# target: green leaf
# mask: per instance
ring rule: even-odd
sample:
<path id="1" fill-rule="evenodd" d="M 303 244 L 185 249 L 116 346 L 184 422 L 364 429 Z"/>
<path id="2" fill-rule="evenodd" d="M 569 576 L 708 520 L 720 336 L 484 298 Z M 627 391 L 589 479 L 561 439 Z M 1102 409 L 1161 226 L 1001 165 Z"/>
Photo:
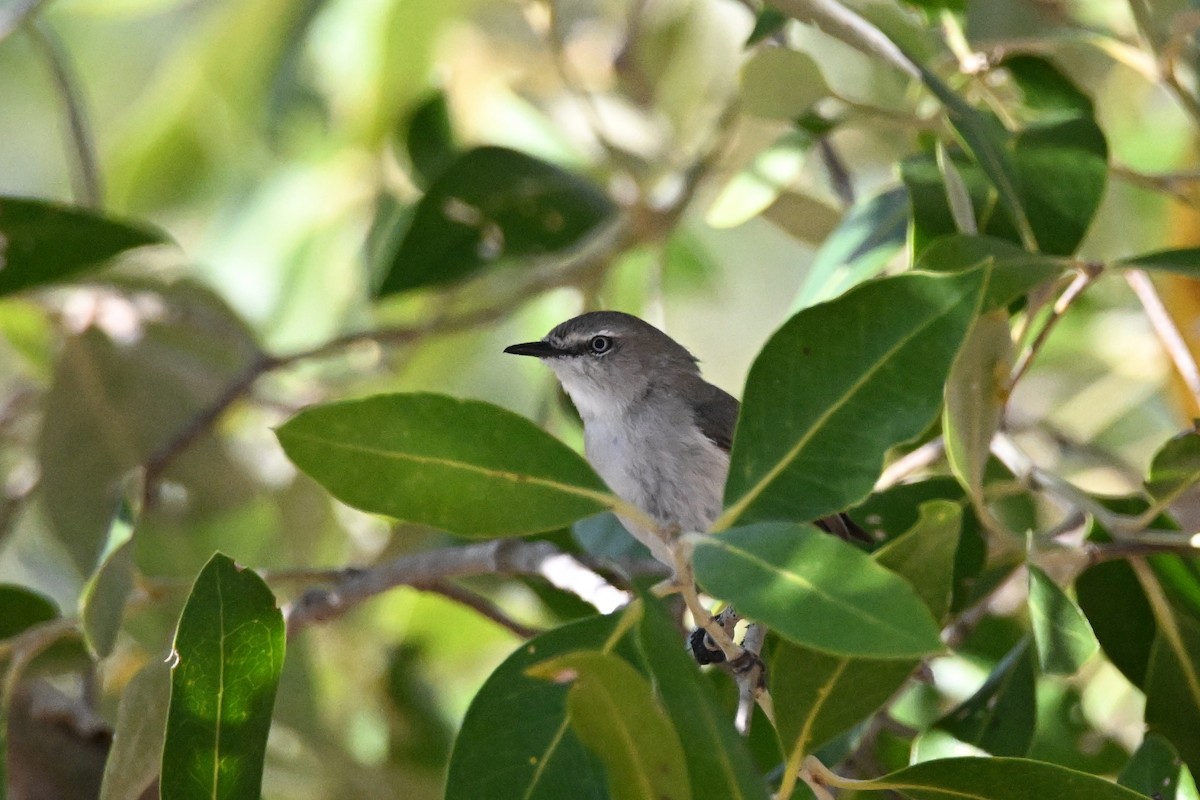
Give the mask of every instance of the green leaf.
<path id="1" fill-rule="evenodd" d="M 985 277 L 980 271 L 947 276 L 905 274 L 859 286 L 838 299 L 799 312 L 771 337 L 751 368 L 731 457 L 731 467 L 725 491 L 726 510 L 713 526 L 719 530 L 734 523 L 773 519 L 815 519 L 855 504 L 870 492 L 888 449 L 923 432 L 940 409 L 943 384 L 955 354 L 975 316 Z"/>
<path id="2" fill-rule="evenodd" d="M 1168 505 L 1200 481 L 1200 433 L 1189 431 L 1171 439 L 1154 455 L 1145 487 L 1147 492 L 1159 507 Z"/>
<path id="3" fill-rule="evenodd" d="M 162 232 L 143 225 L 114 220 L 85 209 L 45 201 L 11 197 L 0 197 L 0 295 L 71 278 L 87 270 L 101 265 L 119 253 L 142 246 L 169 243 L 169 238 Z"/>
<path id="4" fill-rule="evenodd" d="M 1025 106 L 1046 115 L 1058 117 L 1079 117 L 1090 118 L 1095 115 L 1092 100 L 1083 92 L 1050 61 L 1042 57 L 1025 54 L 1006 56 L 999 65 L 1008 71 L 1022 91 Z"/>
<path id="5" fill-rule="evenodd" d="M 502 536 L 552 530 L 609 507 L 614 501 L 603 483 L 580 456 L 524 418 L 490 404 L 430 394 L 392 394 L 324 405 L 303 411 L 277 430 L 277 435 L 288 457 L 340 500 L 361 509 L 470 536 Z"/>
<path id="6" fill-rule="evenodd" d="M 659 603 L 649 598 L 643 598 L 645 609 L 637 631 L 643 656 L 653 675 L 655 687 L 678 732 L 686 759 L 691 786 L 705 796 L 739 800 L 751 798 L 767 799 L 767 789 L 752 761 L 745 742 L 734 729 L 731 717 L 717 702 L 710 684 L 702 679 L 696 665 L 681 647 L 681 634 Z"/>
<path id="7" fill-rule="evenodd" d="M 915 800 L 1027 800 L 1046 798 L 1057 800 L 1146 800 L 1141 795 L 1098 777 L 1048 763 L 1018 758 L 993 758 L 963 757 L 927 761 L 911 766 L 875 780 L 853 782 L 854 788 L 874 790 L 895 790 Z"/>
<path id="8" fill-rule="evenodd" d="M 200 572 L 184 607 L 174 639 L 170 699 L 162 757 L 160 788 L 162 800 L 188 800 L 195 798 L 257 799 L 260 792 L 264 759 L 273 706 L 284 658 L 285 630 L 283 617 L 269 588 L 255 572 L 239 567 L 225 555 L 216 553 Z"/>
<path id="9" fill-rule="evenodd" d="M 135 523 L 134 510 L 127 499 L 122 499 L 114 515 L 98 566 L 85 583 L 79 598 L 79 612 L 84 641 L 94 658 L 103 658 L 111 653 L 119 631 L 127 599 L 133 587 L 133 555 L 132 540 Z"/>
<path id="10" fill-rule="evenodd" d="M 13 584 L 0 584 L 0 607 L 3 611 L 0 615 L 0 641 L 13 637 L 38 624 L 50 621 L 59 616 L 57 607 L 49 598 L 28 588 Z"/>
<path id="11" fill-rule="evenodd" d="M 1113 266 L 1169 272 L 1192 278 L 1200 277 L 1200 248 L 1182 248 L 1157 251 L 1117 261 Z"/>
<path id="12" fill-rule="evenodd" d="M 411 113 L 407 121 L 404 145 L 415 176 L 420 186 L 429 187 L 452 164 L 459 153 L 453 130 L 445 94 L 439 91 L 418 104 Z"/>
<path id="13" fill-rule="evenodd" d="M 1027 754 L 1033 739 L 1037 714 L 1035 688 L 1035 671 L 1027 637 L 1022 641 L 998 663 L 982 686 L 970 697 L 938 721 L 934 726 L 946 731 L 959 740 L 999 756 L 1017 756 Z"/>
<path id="14" fill-rule="evenodd" d="M 1182 763 L 1175 747 L 1164 737 L 1156 733 L 1148 733 L 1119 775 L 1118 783 L 1131 789 L 1146 797 L 1157 796 L 1163 800 L 1175 800 Z"/>
<path id="15" fill-rule="evenodd" d="M 971 197 L 960 173 L 948 155 L 943 144 L 938 140 L 935 149 L 935 160 L 938 166 L 945 189 L 947 202 L 953 220 L 957 229 L 964 234 L 973 235 L 977 233 L 977 224 Z"/>
<path id="16" fill-rule="evenodd" d="M 1036 249 L 1038 244 L 1018 190 L 1017 171 L 1005 146 L 1006 132 L 990 118 L 973 108 L 931 71 L 918 64 L 917 67 L 925 84 L 946 107 L 948 119 L 959 135 L 975 161 L 997 191 L 1000 202 L 1015 225 L 1021 243 L 1028 249 Z"/>
<path id="17" fill-rule="evenodd" d="M 1200 773 L 1200 695 L 1200 622 L 1176 611 L 1169 622 L 1159 617 L 1159 631 L 1150 653 L 1145 686 L 1146 701 L 1145 720 L 1150 730 L 1161 734 L 1171 741 L 1193 774 Z"/>
<path id="18" fill-rule="evenodd" d="M 1086 615 L 1106 657 L 1135 686 L 1143 689 L 1151 649 L 1157 633 L 1157 624 L 1153 610 L 1129 562 L 1112 560 L 1099 563 L 1087 569 L 1076 579 L 1075 588 L 1078 604 Z M 1112 540 L 1107 532 L 1093 522 L 1088 535 L 1089 541 L 1104 543 Z M 1123 513 L 1138 513 L 1146 507 L 1142 500 L 1136 506 L 1113 509 Z"/>
<path id="19" fill-rule="evenodd" d="M 1055 582 L 1035 565 L 1029 563 L 1029 607 L 1033 632 L 1037 645 L 1039 665 L 1045 674 L 1074 674 L 1100 647 L 1085 615 Z"/>
<path id="20" fill-rule="evenodd" d="M 552 658 L 527 669 L 527 675 L 570 685 L 567 700 L 568 713 L 572 729 L 583 743 L 605 763 L 610 791 L 614 800 L 639 800 L 646 798 L 685 800 L 692 797 L 683 750 L 672 724 L 654 699 L 649 682 L 629 664 L 616 655 L 593 651 L 579 651 Z"/>
<path id="21" fill-rule="evenodd" d="M 985 266 L 990 268 L 989 279 L 981 311 L 986 312 L 1003 309 L 1041 283 L 1059 277 L 1068 266 L 1057 258 L 1031 254 L 1006 241 L 986 236 L 972 236 L 955 233 L 941 236 L 931 241 L 916 260 L 913 269 L 937 272 L 954 272 Z"/>
<path id="22" fill-rule="evenodd" d="M 159 774 L 171 688 L 171 667 L 164 659 L 154 658 L 147 662 L 123 689 L 118 707 L 111 749 L 105 767 L 99 800 L 128 800 L 141 797 L 143 792 Z"/>
<path id="23" fill-rule="evenodd" d="M 832 299 L 849 288 L 879 273 L 904 245 L 909 215 L 908 190 L 900 186 L 859 201 L 851 207 L 837 227 L 824 241 L 816 254 L 793 305 L 793 310 L 797 310 Z"/>
<path id="24" fill-rule="evenodd" d="M 884 704 L 900 688 L 916 668 L 918 660 L 878 660 L 829 655 L 781 641 L 776 647 L 769 675 L 779 734 L 789 752 L 788 768 L 798 768 L 804 756 L 842 733 Z M 949 603 L 955 548 L 959 534 L 961 506 L 947 501 L 934 501 L 921 505 L 919 518 L 907 532 L 891 541 L 872 556 L 876 562 L 909 581 L 935 618 L 942 618 Z"/>
<path id="25" fill-rule="evenodd" d="M 940 651 L 939 628 L 911 585 L 847 543 L 821 532 L 812 526 L 787 523 L 763 523 L 695 538 L 695 567 L 698 580 L 711 594 L 733 601 L 744 615 L 764 623 L 794 642 L 831 654 L 887 659 L 906 659 Z"/>
<path id="26" fill-rule="evenodd" d="M 1107 145 L 1101 131 L 1091 119 L 1075 118 L 1031 126 L 1011 137 L 1009 160 L 1016 172 L 1020 200 L 1027 213 L 1035 241 L 1030 241 L 1002 208 L 993 211 L 992 193 L 985 172 L 960 156 L 953 160 L 975 208 L 980 215 L 978 228 L 981 233 L 1015 242 L 1029 251 L 1061 256 L 1072 255 L 1087 231 L 1103 197 L 1107 176 Z M 905 159 L 901 166 L 901 175 L 911 195 L 913 211 L 913 250 L 919 256 L 934 239 L 958 231 L 936 159 L 929 153 Z"/>
<path id="27" fill-rule="evenodd" d="M 908 531 L 890 541 L 872 555 L 877 563 L 907 580 L 927 607 L 935 620 L 940 621 L 949 609 L 954 574 L 955 556 L 963 524 L 962 507 L 957 503 L 945 500 L 933 500 L 920 504 L 919 517 Z"/>
<path id="28" fill-rule="evenodd" d="M 742 68 L 742 110 L 751 115 L 776 120 L 791 120 L 801 115 L 819 100 L 828 95 L 829 91 L 817 62 L 807 53 L 781 47 L 760 48 Z"/>
<path id="29" fill-rule="evenodd" d="M 954 362 L 946 382 L 943 428 L 947 458 L 955 476 L 968 492 L 979 513 L 984 509 L 983 482 L 985 469 L 990 457 L 990 444 L 1000 424 L 1008 397 L 1008 384 L 1013 362 L 1013 346 L 1007 312 L 994 311 L 978 317 Z"/>
<path id="30" fill-rule="evenodd" d="M 445 800 L 474 800 L 487 796 L 551 800 L 569 796 L 575 800 L 608 800 L 603 767 L 584 747 L 567 722 L 567 686 L 531 678 L 525 670 L 556 656 L 585 649 L 601 649 L 613 634 L 619 616 L 604 617 L 594 617 L 570 623 L 533 638 L 516 650 L 491 674 L 471 702 L 454 745 L 447 776 Z"/>
<path id="31" fill-rule="evenodd" d="M 419 287 L 454 283 L 497 261 L 554 253 L 572 247 L 615 213 L 615 207 L 599 188 L 584 178 L 514 150 L 489 146 L 466 151 L 444 169 L 418 204 L 411 223 L 397 249 L 377 294 L 383 296 Z"/>
<path id="32" fill-rule="evenodd" d="M 774 8 L 768 6 L 763 8 L 758 12 L 753 29 L 747 39 L 745 46 L 749 47 L 773 36 L 782 31 L 789 18 Z"/>

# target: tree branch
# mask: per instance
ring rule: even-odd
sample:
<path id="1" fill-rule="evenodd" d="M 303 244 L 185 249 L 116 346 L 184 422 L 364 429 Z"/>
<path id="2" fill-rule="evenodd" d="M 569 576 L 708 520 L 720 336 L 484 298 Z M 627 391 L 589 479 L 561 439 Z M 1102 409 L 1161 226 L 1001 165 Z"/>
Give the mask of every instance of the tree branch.
<path id="1" fill-rule="evenodd" d="M 571 592 L 606 614 L 629 602 L 630 594 L 618 588 L 577 560 L 548 542 L 502 539 L 473 545 L 432 550 L 400 557 L 370 568 L 341 570 L 329 574 L 333 579 L 329 588 L 307 590 L 285 609 L 289 638 L 310 625 L 335 619 L 376 596 L 399 586 L 410 586 L 448 594 L 456 590 L 446 590 L 446 580 L 477 575 L 540 575 L 558 588 Z M 290 573 L 265 571 L 263 576 L 268 582 L 295 579 Z M 460 590 L 452 598 L 464 602 L 466 597 Z"/>
<path id="2" fill-rule="evenodd" d="M 1181 333 L 1165 307 L 1149 276 L 1143 270 L 1128 270 L 1124 276 L 1141 303 L 1152 326 L 1175 367 L 1193 398 L 1196 407 L 1200 409 L 1200 370 Z"/>

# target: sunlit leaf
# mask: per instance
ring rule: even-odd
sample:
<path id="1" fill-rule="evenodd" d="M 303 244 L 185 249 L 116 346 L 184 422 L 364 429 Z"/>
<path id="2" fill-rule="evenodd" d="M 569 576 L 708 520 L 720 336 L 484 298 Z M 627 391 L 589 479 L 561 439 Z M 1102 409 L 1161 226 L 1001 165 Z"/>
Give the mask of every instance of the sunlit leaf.
<path id="1" fill-rule="evenodd" d="M 44 284 L 65 280 L 102 264 L 122 252 L 147 245 L 168 243 L 169 239 L 164 233 L 144 225 L 114 220 L 86 209 L 38 200 L 0 196 L 0 296 Z"/>
<path id="2" fill-rule="evenodd" d="M 982 686 L 973 694 L 937 722 L 935 726 L 948 732 L 961 741 L 999 756 L 1017 756 L 1026 754 L 1033 739 L 1036 720 L 1035 674 L 1032 656 L 1029 650 L 1029 640 L 1025 639 L 998 663 Z"/>
<path id="3" fill-rule="evenodd" d="M 675 725 L 685 754 L 691 785 L 703 795 L 734 800 L 767 799 L 767 790 L 747 751 L 745 742 L 734 729 L 731 717 L 718 704 L 708 683 L 703 680 L 695 664 L 680 646 L 681 634 L 658 603 L 645 599 L 646 607 L 638 629 L 640 647 L 653 676 L 656 690 Z"/>
<path id="4" fill-rule="evenodd" d="M 809 525 L 785 523 L 761 523 L 695 539 L 695 567 L 699 581 L 710 594 L 733 601 L 744 615 L 760 621 L 794 642 L 831 654 L 888 659 L 907 659 L 941 650 L 938 628 L 928 609 L 908 582 L 874 562 L 866 553 Z"/>
<path id="5" fill-rule="evenodd" d="M 371 512 L 438 527 L 463 535 L 488 536 L 523 534 L 554 529 L 606 508 L 612 501 L 605 486 L 581 457 L 525 418 L 489 404 L 430 394 L 393 394 L 328 404 L 303 411 L 276 431 L 288 457 L 343 502 Z"/>
<path id="6" fill-rule="evenodd" d="M 1100 648 L 1085 615 L 1056 583 L 1037 566 L 1029 563 L 1029 607 L 1033 631 L 1037 646 L 1039 664 L 1043 672 L 1049 674 L 1072 674 Z"/>
<path id="7" fill-rule="evenodd" d="M 943 144 L 939 140 L 935 149 L 935 159 L 941 173 L 946 193 L 947 202 L 957 229 L 964 234 L 973 235 L 978 232 L 975 214 L 970 195 L 961 174 L 948 155 Z"/>
<path id="8" fill-rule="evenodd" d="M 111 751 L 106 762 L 99 800 L 130 800 L 141 797 L 144 790 L 157 777 L 162 766 L 161 759 L 171 688 L 171 667 L 165 659 L 153 658 L 141 669 L 123 689 L 118 709 Z"/>
<path id="9" fill-rule="evenodd" d="M 444 169 L 418 204 L 411 222 L 396 251 L 378 292 L 382 296 L 418 287 L 453 283 L 497 261 L 548 254 L 568 249 L 612 216 L 616 209 L 600 189 L 586 179 L 519 152 L 490 145 L 465 152 Z"/>
<path id="10" fill-rule="evenodd" d="M 772 221 L 796 237 L 806 241 L 812 238 L 811 231 L 822 232 L 836 224 L 837 211 L 822 201 L 789 190 L 806 162 L 814 140 L 804 132 L 790 131 L 781 136 L 768 147 L 755 154 L 744 168 L 736 172 L 721 189 L 704 216 L 705 223 L 716 228 L 732 228 L 767 210 Z"/>
<path id="11" fill-rule="evenodd" d="M 448 770 L 445 797 L 449 800 L 474 800 L 485 796 L 520 797 L 532 800 L 555 800 L 565 796 L 587 800 L 608 800 L 603 766 L 581 743 L 567 720 L 568 686 L 530 677 L 525 670 L 556 656 L 588 649 L 600 650 L 613 633 L 617 620 L 616 616 L 590 618 L 567 624 L 532 639 L 513 652 L 488 678 L 472 700 L 457 737 Z"/>
<path id="12" fill-rule="evenodd" d="M 916 436 L 930 424 L 941 406 L 943 384 L 954 357 L 975 316 L 985 276 L 979 272 L 942 276 L 907 274 L 862 285 L 835 300 L 800 311 L 769 340 L 750 370 L 733 450 L 725 495 L 726 510 L 714 525 L 718 529 L 740 522 L 775 519 L 811 520 L 846 508 L 869 494 L 889 448 Z"/>
<path id="13" fill-rule="evenodd" d="M 1182 762 L 1175 747 L 1164 737 L 1156 733 L 1147 733 L 1144 739 L 1121 772 L 1117 782 L 1147 797 L 1157 796 L 1163 800 L 1174 800 L 1179 781 Z"/>
<path id="14" fill-rule="evenodd" d="M 803 756 L 843 732 L 881 706 L 906 681 L 918 664 L 917 660 L 879 660 L 830 655 L 782 641 L 775 648 L 769 675 L 779 734 L 789 752 L 789 764 L 798 767 Z M 961 506 L 947 501 L 933 501 L 920 506 L 920 516 L 908 531 L 887 544 L 871 556 L 875 561 L 910 582 L 935 619 L 940 619 L 948 609 L 955 551 L 959 534 Z"/>
<path id="15" fill-rule="evenodd" d="M 221 798 L 254 800 L 259 797 L 268 733 L 284 655 L 285 637 L 283 617 L 269 588 L 255 572 L 241 568 L 219 552 L 201 569 L 184 608 L 174 637 L 170 703 L 163 749 L 160 788 L 162 800 L 190 800 L 194 798 Z"/>
<path id="16" fill-rule="evenodd" d="M 613 800 L 637 800 L 644 798 L 687 800 L 692 794 L 682 746 L 671 722 L 654 699 L 649 682 L 635 669 L 617 655 L 594 651 L 578 651 L 549 659 L 529 668 L 526 674 L 569 686 L 567 708 L 571 728 L 583 744 L 596 754 L 606 767 L 607 780 Z"/>
<path id="17" fill-rule="evenodd" d="M 782 47 L 769 47 L 758 50 L 742 69 L 743 90 L 741 96 L 742 109 L 749 114 L 769 119 L 790 120 L 800 115 L 829 92 L 817 62 L 806 53 Z"/>
<path id="18" fill-rule="evenodd" d="M 903 247 L 907 233 L 909 203 L 907 190 L 901 185 L 855 203 L 836 228 L 825 240 L 817 252 L 793 305 L 794 311 L 832 299 L 849 288 L 877 274 Z"/>
<path id="19" fill-rule="evenodd" d="M 952 366 L 946 382 L 943 428 L 947 458 L 954 474 L 970 494 L 977 509 L 984 508 L 983 486 L 984 472 L 990 457 L 990 444 L 1000 424 L 1008 397 L 1008 383 L 1013 361 L 1013 346 L 1007 312 L 995 311 L 979 316 Z"/>
<path id="20" fill-rule="evenodd" d="M 79 601 L 79 612 L 84 640 L 93 656 L 102 658 L 110 654 L 115 643 L 128 596 L 133 587 L 133 560 L 132 539 L 135 522 L 134 511 L 128 500 L 123 499 L 116 510 L 97 568 L 84 584 Z"/>
<path id="21" fill-rule="evenodd" d="M 1053 798 L 1057 800 L 1146 800 L 1141 795 L 1098 777 L 1052 764 L 1020 758 L 988 758 L 964 757 L 926 761 L 874 780 L 855 782 L 855 788 L 878 790 L 893 790 L 916 800 L 1030 800 L 1034 798 Z"/>

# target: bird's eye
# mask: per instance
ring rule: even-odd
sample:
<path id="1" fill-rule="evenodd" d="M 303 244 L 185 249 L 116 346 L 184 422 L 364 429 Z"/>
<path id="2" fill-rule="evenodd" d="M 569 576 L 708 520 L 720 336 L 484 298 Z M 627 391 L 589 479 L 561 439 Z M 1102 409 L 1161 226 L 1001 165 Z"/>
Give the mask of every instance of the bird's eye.
<path id="1" fill-rule="evenodd" d="M 588 345 L 591 352 L 598 355 L 605 353 L 611 349 L 612 345 L 612 339 L 606 336 L 598 335 L 590 339 Z"/>

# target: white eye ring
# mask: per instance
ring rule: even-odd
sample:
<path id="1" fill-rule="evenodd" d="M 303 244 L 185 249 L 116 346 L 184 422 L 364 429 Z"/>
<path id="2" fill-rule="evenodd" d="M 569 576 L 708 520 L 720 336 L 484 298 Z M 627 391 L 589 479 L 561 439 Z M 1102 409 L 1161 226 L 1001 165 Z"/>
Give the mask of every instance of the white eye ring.
<path id="1" fill-rule="evenodd" d="M 612 341 L 610 337 L 602 335 L 598 335 L 591 338 L 588 343 L 589 350 L 594 354 L 599 355 L 606 353 L 612 348 Z"/>

